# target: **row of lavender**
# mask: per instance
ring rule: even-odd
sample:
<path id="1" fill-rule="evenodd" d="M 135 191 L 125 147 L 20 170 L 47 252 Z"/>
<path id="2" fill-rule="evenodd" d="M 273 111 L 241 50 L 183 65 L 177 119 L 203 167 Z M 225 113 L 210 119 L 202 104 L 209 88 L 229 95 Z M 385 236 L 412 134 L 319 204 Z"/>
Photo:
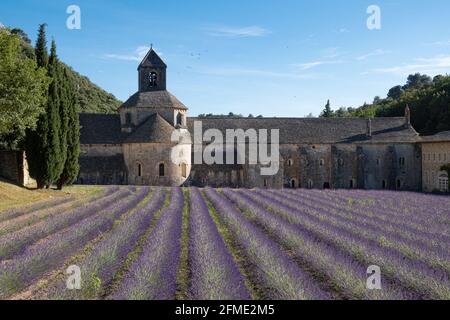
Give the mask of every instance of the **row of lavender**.
<path id="1" fill-rule="evenodd" d="M 426 196 L 412 194 L 368 193 L 357 191 L 323 193 L 318 191 L 273 190 L 189 189 L 184 196 L 181 188 L 173 188 L 169 195 L 164 188 L 117 188 L 108 190 L 101 196 L 94 196 L 87 205 L 77 202 L 57 203 L 55 208 L 71 208 L 61 214 L 52 211 L 44 213 L 41 208 L 13 214 L 0 222 L 0 298 L 14 295 L 53 271 L 60 271 L 42 291 L 41 287 L 34 297 L 49 299 L 175 299 L 177 289 L 182 246 L 188 250 L 187 291 L 184 296 L 189 299 L 450 299 L 449 264 L 450 236 L 442 221 L 448 225 L 448 198 L 433 198 L 430 203 Z M 63 270 L 70 263 L 82 268 L 82 290 L 67 290 Z M 368 265 L 379 265 L 383 273 L 383 290 L 368 290 L 366 286 Z M 188 241 L 184 244 L 182 234 L 184 214 L 188 214 Z M 395 206 L 395 196 L 400 196 L 402 208 Z M 421 203 L 427 206 L 423 211 L 418 207 Z M 428 207 L 436 203 L 436 211 Z"/>
<path id="2" fill-rule="evenodd" d="M 448 252 L 449 238 L 448 232 L 438 233 L 429 232 L 418 225 L 415 232 L 420 236 L 416 238 L 415 233 L 410 231 L 407 236 L 402 224 L 393 222 L 388 218 L 382 219 L 371 211 L 372 205 L 366 205 L 367 209 L 354 211 L 350 205 L 345 205 L 333 196 L 328 199 L 325 193 L 316 197 L 310 197 L 309 192 L 301 192 L 256 190 L 255 192 L 240 191 L 245 195 L 257 203 L 261 207 L 271 212 L 273 216 L 278 216 L 296 228 L 299 235 L 302 230 L 309 232 L 317 241 L 330 247 L 335 254 L 341 254 L 356 265 L 360 263 L 364 266 L 379 265 L 383 271 L 384 279 L 387 286 L 383 292 L 390 295 L 389 290 L 394 289 L 393 299 L 400 294 L 406 298 L 423 298 L 450 299 L 449 265 L 450 261 Z M 442 218 L 442 212 L 437 212 L 428 216 L 429 220 Z M 316 251 L 317 260 L 324 255 Z M 360 268 L 359 275 L 365 276 L 364 270 Z M 396 212 L 384 212 L 395 217 Z M 277 235 L 282 234 L 280 229 Z M 325 265 L 330 268 L 329 264 Z"/>
<path id="3" fill-rule="evenodd" d="M 110 229 L 121 216 L 136 206 L 149 192 L 148 188 L 142 188 L 138 190 L 133 187 L 120 189 L 107 190 L 103 197 L 99 197 L 89 202 L 62 213 L 49 216 L 35 223 L 13 232 L 0 237 L 0 298 L 8 297 L 19 292 L 51 271 L 57 268 L 73 255 L 84 248 L 87 243 Z M 25 212 L 21 215 L 32 215 L 34 212 Z"/>

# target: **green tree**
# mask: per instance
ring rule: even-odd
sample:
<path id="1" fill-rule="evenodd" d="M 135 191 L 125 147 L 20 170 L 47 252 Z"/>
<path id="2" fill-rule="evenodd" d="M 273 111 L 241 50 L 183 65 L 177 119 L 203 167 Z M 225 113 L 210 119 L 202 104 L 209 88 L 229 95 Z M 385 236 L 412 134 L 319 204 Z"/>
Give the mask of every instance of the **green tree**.
<path id="1" fill-rule="evenodd" d="M 349 112 L 347 108 L 343 107 L 339 108 L 339 109 L 335 111 L 335 117 L 342 118 L 347 117 L 349 116 Z"/>
<path id="2" fill-rule="evenodd" d="M 11 34 L 17 35 L 21 40 L 20 45 L 21 43 L 22 52 L 25 56 L 31 59 L 35 59 L 34 49 L 31 44 L 31 41 L 28 36 L 23 30 L 18 28 L 15 28 L 10 30 Z"/>
<path id="3" fill-rule="evenodd" d="M 47 43 L 46 36 L 46 24 L 40 24 L 38 32 L 38 36 L 35 48 L 36 60 L 39 67 L 43 67 L 47 68 L 49 58 L 48 57 Z"/>
<path id="4" fill-rule="evenodd" d="M 375 96 L 373 100 L 373 104 L 381 104 L 383 101 L 384 100 L 380 98 L 382 97 L 376 96 Z"/>
<path id="5" fill-rule="evenodd" d="M 46 133 L 47 137 L 47 143 L 44 154 L 45 160 L 45 170 L 44 179 L 47 187 L 58 180 L 62 172 L 65 160 L 65 151 L 62 147 L 61 136 L 61 124 L 60 109 L 63 104 L 63 100 L 61 96 L 62 91 L 64 90 L 62 85 L 59 64 L 56 52 L 56 46 L 55 41 L 52 41 L 50 58 L 48 64 L 48 73 L 52 80 L 51 84 L 50 84 L 46 111 L 48 130 Z"/>
<path id="6" fill-rule="evenodd" d="M 46 151 L 48 143 L 47 139 L 48 127 L 48 121 L 47 110 L 48 104 L 47 100 L 42 107 L 44 111 L 40 116 L 36 128 L 28 130 L 26 134 L 26 152 L 29 168 L 30 176 L 36 180 L 38 189 L 43 188 L 46 183 L 47 173 Z M 48 58 L 46 34 L 45 27 L 46 29 L 46 24 L 40 24 L 38 32 L 38 36 L 35 47 L 35 54 L 38 67 L 44 68 L 48 74 L 47 66 L 48 68 Z M 51 88 L 49 87 L 46 94 L 46 98 Z"/>
<path id="7" fill-rule="evenodd" d="M 44 112 L 43 104 L 46 102 L 46 93 L 48 86 L 48 79 L 45 74 L 45 70 L 37 67 L 36 62 L 32 59 L 30 59 L 21 54 L 20 39 L 17 35 L 12 34 L 4 29 L 0 29 L 0 148 L 13 149 L 19 148 L 28 128 L 35 129 L 38 116 Z"/>
<path id="8" fill-rule="evenodd" d="M 366 104 L 349 112 L 350 116 L 363 117 L 404 117 L 405 106 L 409 104 L 411 111 L 411 122 L 415 129 L 422 135 L 430 135 L 438 132 L 450 130 L 450 76 L 446 75 L 441 75 L 435 76 L 432 81 L 429 76 L 417 73 L 409 76 L 407 82 L 404 86 L 396 86 L 389 90 L 387 99 L 382 99 L 375 104 L 369 105 Z"/>
<path id="9" fill-rule="evenodd" d="M 39 30 L 35 53 L 37 62 L 43 67 L 47 67 L 47 73 L 51 81 L 48 90 L 45 111 L 40 117 L 35 130 L 27 132 L 26 147 L 27 158 L 29 164 L 30 174 L 37 182 L 37 188 L 48 187 L 60 177 L 63 167 L 61 144 L 60 136 L 61 132 L 61 128 L 59 112 L 60 101 L 59 96 L 59 64 L 56 53 L 56 45 L 54 41 L 52 43 L 51 54 L 50 58 L 48 57 L 45 30 L 45 23 L 39 26 Z"/>
<path id="10" fill-rule="evenodd" d="M 64 165 L 62 173 L 57 183 L 58 190 L 62 190 L 63 186 L 72 184 L 78 175 L 79 169 L 79 161 L 80 147 L 79 140 L 80 132 L 79 119 L 77 111 L 78 107 L 77 102 L 77 96 L 75 88 L 74 81 L 70 76 L 68 70 L 64 67 L 63 77 L 65 85 L 65 94 L 68 123 L 67 121 L 67 133 L 65 137 L 66 141 L 66 153 Z"/>
<path id="11" fill-rule="evenodd" d="M 402 87 L 403 86 L 398 85 L 390 89 L 387 95 L 389 99 L 390 98 L 395 100 L 399 100 L 404 91 Z"/>
<path id="12" fill-rule="evenodd" d="M 324 108 L 324 109 L 321 114 L 320 117 L 325 118 L 330 118 L 334 116 L 334 113 L 332 109 L 331 108 L 330 100 L 327 100 L 327 102 Z"/>
<path id="13" fill-rule="evenodd" d="M 432 84 L 432 80 L 429 76 L 420 74 L 421 73 L 415 73 L 417 74 L 410 75 L 408 76 L 406 85 L 402 88 L 406 90 L 409 89 L 420 89 L 426 86 L 428 86 Z"/>

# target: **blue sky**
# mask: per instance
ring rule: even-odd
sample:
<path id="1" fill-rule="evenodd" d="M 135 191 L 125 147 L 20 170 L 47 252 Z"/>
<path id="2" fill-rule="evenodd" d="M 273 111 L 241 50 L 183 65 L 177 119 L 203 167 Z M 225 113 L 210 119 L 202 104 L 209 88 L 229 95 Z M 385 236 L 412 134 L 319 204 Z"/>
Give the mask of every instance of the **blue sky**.
<path id="1" fill-rule="evenodd" d="M 1 0 L 0 5 L 0 22 L 7 26 L 19 27 L 25 30 L 34 42 L 38 24 L 44 22 L 48 23 L 48 36 L 56 39 L 61 59 L 121 100 L 125 100 L 137 90 L 137 66 L 141 57 L 152 43 L 168 65 L 168 89 L 190 108 L 190 114 L 231 112 L 257 115 L 294 117 L 320 113 L 328 98 L 335 109 L 341 106 L 358 106 L 377 95 L 385 96 L 388 89 L 395 85 L 404 83 L 408 74 L 418 72 L 433 75 L 450 72 L 450 2 L 446 0 L 400 0 L 382 1 L 348 0 L 344 1 L 326 0 L 309 1 L 301 0 L 240 0 L 215 1 L 199 0 L 105 1 Z M 81 8 L 81 30 L 70 30 L 66 27 L 67 7 L 73 3 Z M 381 10 L 381 30 L 369 30 L 366 25 L 368 5 L 377 4 Z"/>

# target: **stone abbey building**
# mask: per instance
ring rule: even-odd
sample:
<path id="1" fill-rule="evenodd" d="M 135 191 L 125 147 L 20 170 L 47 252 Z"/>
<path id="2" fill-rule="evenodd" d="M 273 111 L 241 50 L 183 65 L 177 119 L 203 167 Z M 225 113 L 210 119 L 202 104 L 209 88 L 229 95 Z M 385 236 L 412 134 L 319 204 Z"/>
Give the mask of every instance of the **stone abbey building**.
<path id="1" fill-rule="evenodd" d="M 172 186 L 187 185 L 219 187 L 318 188 L 349 188 L 372 189 L 418 190 L 432 191 L 443 187 L 448 178 L 447 173 L 441 172 L 438 165 L 432 166 L 433 160 L 450 163 L 450 134 L 444 133 L 435 137 L 421 138 L 411 125 L 409 109 L 405 110 L 405 117 L 368 119 L 356 118 L 194 118 L 186 116 L 188 109 L 179 100 L 166 90 L 166 65 L 154 50 L 150 50 L 138 67 L 138 92 L 131 96 L 119 109 L 117 114 L 110 115 L 92 114 L 80 114 L 81 140 L 80 172 L 77 184 L 123 184 Z M 180 162 L 176 164 L 171 161 L 171 150 L 175 145 L 170 138 L 176 129 L 192 131 L 195 120 L 202 120 L 203 130 L 218 129 L 225 133 L 225 129 L 279 129 L 280 149 L 280 169 L 275 176 L 261 176 L 258 165 L 219 165 L 193 164 L 192 146 L 189 142 L 178 146 Z"/>

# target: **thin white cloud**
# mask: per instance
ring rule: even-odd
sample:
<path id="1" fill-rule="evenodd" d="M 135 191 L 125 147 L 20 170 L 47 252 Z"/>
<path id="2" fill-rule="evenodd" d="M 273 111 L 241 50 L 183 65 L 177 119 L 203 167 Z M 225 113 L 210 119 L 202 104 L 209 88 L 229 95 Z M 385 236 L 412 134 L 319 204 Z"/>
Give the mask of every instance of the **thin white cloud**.
<path id="1" fill-rule="evenodd" d="M 348 33 L 350 31 L 346 28 L 340 28 L 332 31 L 335 33 L 342 33 L 340 34 L 344 33 Z"/>
<path id="2" fill-rule="evenodd" d="M 356 58 L 357 60 L 362 61 L 367 59 L 368 58 L 378 56 L 385 55 L 391 52 L 385 50 L 379 49 L 376 50 L 370 53 L 363 55 L 360 56 Z"/>
<path id="3" fill-rule="evenodd" d="M 141 62 L 147 53 L 150 49 L 150 47 L 148 46 L 138 46 L 134 51 L 134 52 L 127 54 L 106 54 L 105 57 L 111 59 L 121 60 L 128 61 L 134 61 Z M 157 51 L 159 55 L 163 55 L 155 49 L 153 50 Z"/>
<path id="4" fill-rule="evenodd" d="M 435 74 L 442 73 L 446 73 L 450 72 L 450 55 L 441 55 L 431 58 L 424 58 L 416 59 L 413 63 L 397 66 L 386 68 L 375 69 L 374 71 L 380 73 L 386 73 L 399 75 L 403 76 L 418 72 L 423 73 Z"/>
<path id="5" fill-rule="evenodd" d="M 447 40 L 443 41 L 438 41 L 429 43 L 425 43 L 422 45 L 427 46 L 450 46 L 450 40 Z"/>
<path id="6" fill-rule="evenodd" d="M 259 26 L 234 27 L 233 27 L 225 26 L 221 27 L 209 28 L 205 30 L 208 35 L 216 37 L 240 38 L 253 37 L 262 37 L 267 35 L 271 33 L 270 31 L 266 29 Z"/>
<path id="7" fill-rule="evenodd" d="M 315 61 L 306 63 L 296 64 L 291 65 L 302 70 L 307 70 L 315 68 L 321 66 L 326 65 L 339 64 L 344 62 L 342 60 L 330 61 L 322 60 L 324 61 Z"/>

